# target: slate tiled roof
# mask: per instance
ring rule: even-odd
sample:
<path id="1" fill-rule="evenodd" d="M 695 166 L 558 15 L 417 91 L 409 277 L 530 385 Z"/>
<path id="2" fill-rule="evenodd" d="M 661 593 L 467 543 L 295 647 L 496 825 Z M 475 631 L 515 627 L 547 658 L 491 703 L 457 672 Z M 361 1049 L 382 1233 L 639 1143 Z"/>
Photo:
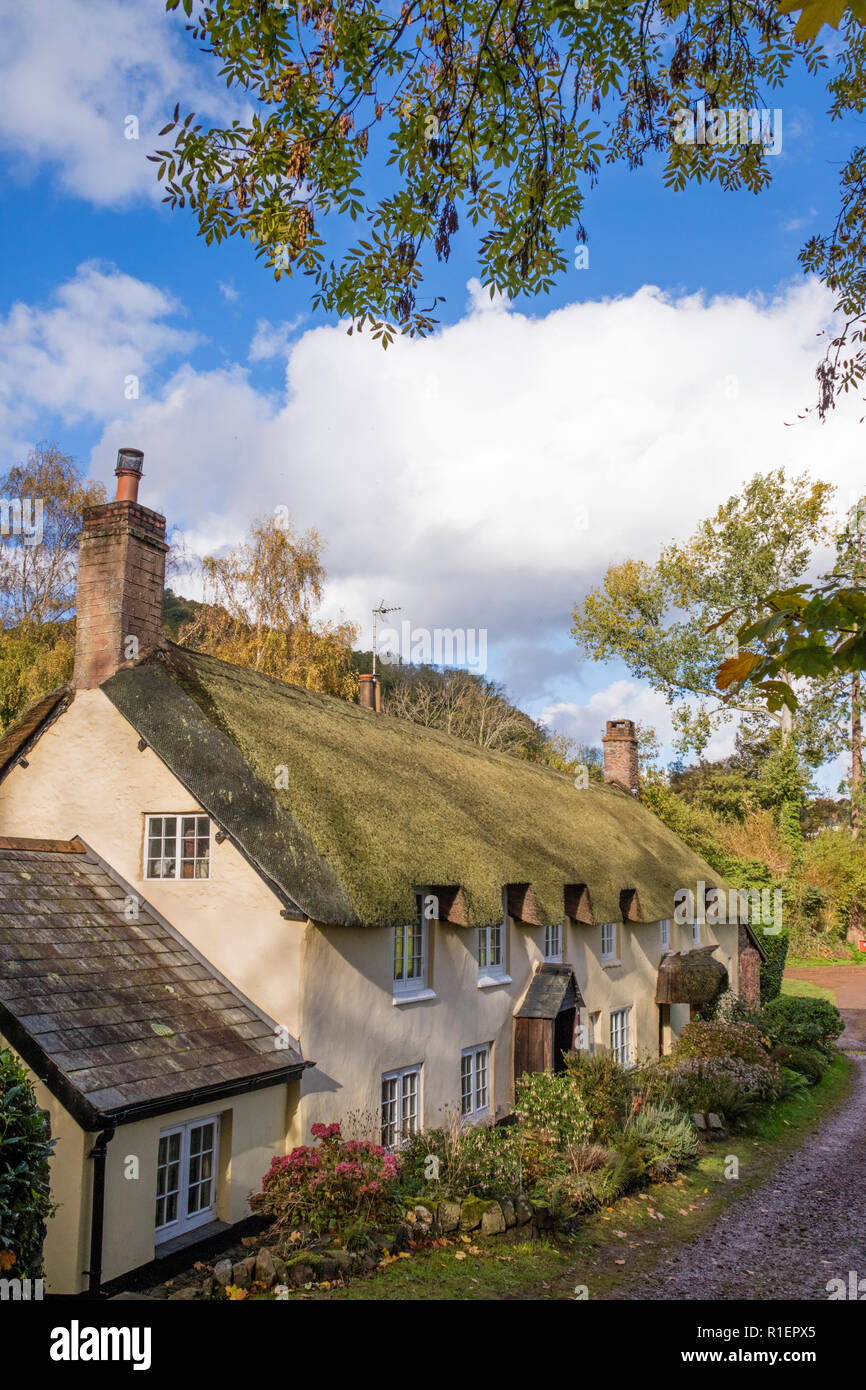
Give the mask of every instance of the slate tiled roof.
<path id="1" fill-rule="evenodd" d="M 533 976 L 522 1004 L 515 1016 L 524 1018 L 553 1019 L 564 1007 L 583 1007 L 584 1003 L 573 971 L 570 965 L 544 962 Z"/>
<path id="2" fill-rule="evenodd" d="M 0 838 L 0 1032 L 86 1129 L 95 1129 L 209 1099 L 284 1081 L 300 1074 L 306 1064 L 294 1047 L 278 1047 L 276 1025 L 231 985 L 82 842 Z M 127 921 L 126 907 L 138 917 Z"/>

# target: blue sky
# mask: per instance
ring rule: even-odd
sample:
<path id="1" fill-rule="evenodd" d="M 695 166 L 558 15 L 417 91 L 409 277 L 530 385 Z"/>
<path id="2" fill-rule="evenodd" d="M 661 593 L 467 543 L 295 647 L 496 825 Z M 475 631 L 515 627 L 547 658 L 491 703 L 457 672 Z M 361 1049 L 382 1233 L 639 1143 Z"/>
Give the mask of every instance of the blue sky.
<path id="1" fill-rule="evenodd" d="M 273 279 L 239 238 L 207 249 L 190 215 L 162 207 L 147 156 L 176 100 L 218 118 L 228 107 L 216 74 L 157 0 L 0 0 L 4 37 L 0 74 L 7 97 L 0 120 L 2 259 L 0 441 L 4 467 L 40 438 L 53 438 L 108 481 L 119 442 L 146 451 L 144 500 L 164 509 L 199 554 L 238 539 L 252 516 L 286 504 L 300 526 L 318 526 L 328 543 L 328 612 L 342 611 L 368 633 L 369 609 L 384 596 L 416 625 L 486 628 L 492 674 L 533 714 L 594 742 L 605 719 L 625 714 L 669 728 L 665 705 L 616 665 L 584 665 L 568 636 L 570 604 L 626 553 L 652 561 L 665 540 L 685 536 L 752 473 L 782 464 L 835 482 L 843 510 L 859 484 L 858 407 L 853 401 L 825 426 L 788 424 L 812 398 L 817 335 L 831 321 L 828 297 L 801 275 L 796 252 L 809 233 L 829 226 L 836 205 L 838 169 L 857 132 L 828 122 L 824 85 L 800 73 L 765 102 L 782 110 L 782 153 L 770 161 L 774 183 L 761 196 L 704 186 L 673 194 L 662 187 L 660 159 L 635 172 L 604 166 L 586 205 L 590 268 L 570 271 L 546 300 L 489 306 L 470 284 L 476 272 L 470 237 L 458 236 L 448 265 L 430 267 L 430 289 L 445 295 L 442 331 L 428 344 L 400 344 L 387 357 L 310 312 L 308 282 Z M 141 140 L 123 140 L 124 117 L 139 116 Z M 122 386 L 131 372 L 139 378 L 139 397 L 127 400 Z M 731 731 L 712 747 L 725 752 Z"/>

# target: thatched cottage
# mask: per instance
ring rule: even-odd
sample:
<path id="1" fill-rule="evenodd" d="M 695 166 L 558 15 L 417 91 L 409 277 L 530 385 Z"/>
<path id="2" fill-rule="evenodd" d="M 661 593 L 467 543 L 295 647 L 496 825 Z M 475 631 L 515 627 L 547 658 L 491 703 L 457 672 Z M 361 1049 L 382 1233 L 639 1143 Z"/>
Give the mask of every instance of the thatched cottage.
<path id="1" fill-rule="evenodd" d="M 610 1048 L 624 1064 L 667 1048 L 691 1009 L 725 981 L 753 989 L 758 955 L 752 935 L 735 925 L 673 920 L 677 890 L 724 887 L 717 875 L 636 799 L 637 743 L 629 721 L 611 721 L 605 740 L 605 782 L 577 787 L 571 777 L 378 713 L 374 681 L 363 682 L 363 707 L 311 692 L 173 645 L 161 633 L 166 520 L 137 502 L 140 458 L 121 454 L 117 500 L 86 512 L 80 551 L 76 661 L 73 681 L 38 701 L 0 740 L 0 963 L 0 1033 L 30 1067 L 60 1140 L 53 1167 L 63 1205 L 48 1236 L 48 1287 L 69 1292 L 115 1279 L 161 1252 L 238 1218 L 273 1153 L 309 1138 L 311 1124 L 362 1112 L 388 1145 L 455 1112 L 472 1122 L 507 1114 L 516 1073 L 554 1066 L 573 1045 Z M 134 1153 L 140 1178 L 124 1179 L 124 1162 Z"/>

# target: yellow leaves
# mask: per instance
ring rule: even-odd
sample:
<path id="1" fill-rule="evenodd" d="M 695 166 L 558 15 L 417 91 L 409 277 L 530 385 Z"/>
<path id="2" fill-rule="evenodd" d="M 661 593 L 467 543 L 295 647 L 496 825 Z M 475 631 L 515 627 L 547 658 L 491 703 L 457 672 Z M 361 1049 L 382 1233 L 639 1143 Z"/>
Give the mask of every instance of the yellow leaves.
<path id="1" fill-rule="evenodd" d="M 206 557 L 202 566 L 206 602 L 192 623 L 180 632 L 181 643 L 236 665 L 245 666 L 300 686 L 351 699 L 357 691 L 357 679 L 352 668 L 352 646 L 359 630 L 351 623 L 319 620 L 314 616 L 322 598 L 325 571 L 321 563 L 322 541 L 314 529 L 300 536 L 294 530 L 286 504 L 278 504 L 272 516 L 253 521 L 247 539 L 223 557 Z"/>
<path id="2" fill-rule="evenodd" d="M 757 654 L 747 651 L 742 651 L 737 656 L 726 659 L 719 667 L 716 677 L 716 685 L 718 689 L 723 690 L 734 684 L 746 680 L 752 671 L 759 663 L 761 659 Z"/>
<path id="3" fill-rule="evenodd" d="M 246 1247 L 254 1245 L 258 1243 L 258 1236 L 246 1236 L 241 1239 L 241 1244 Z"/>
<path id="4" fill-rule="evenodd" d="M 467 1256 L 465 1251 L 460 1250 L 455 1252 L 454 1260 L 461 1261 L 466 1260 Z"/>
<path id="5" fill-rule="evenodd" d="M 0 1270 L 7 1270 L 14 1266 L 16 1259 L 16 1254 L 11 1251 L 0 1251 Z"/>
<path id="6" fill-rule="evenodd" d="M 225 1287 L 226 1300 L 231 1301 L 242 1301 L 248 1298 L 248 1291 L 235 1285 L 230 1284 Z"/>
<path id="7" fill-rule="evenodd" d="M 838 29 L 848 10 L 860 25 L 866 24 L 866 0 L 805 0 L 780 0 L 779 10 L 783 15 L 801 11 L 794 30 L 794 38 L 807 43 L 816 38 L 822 27 L 827 24 L 833 28 Z"/>

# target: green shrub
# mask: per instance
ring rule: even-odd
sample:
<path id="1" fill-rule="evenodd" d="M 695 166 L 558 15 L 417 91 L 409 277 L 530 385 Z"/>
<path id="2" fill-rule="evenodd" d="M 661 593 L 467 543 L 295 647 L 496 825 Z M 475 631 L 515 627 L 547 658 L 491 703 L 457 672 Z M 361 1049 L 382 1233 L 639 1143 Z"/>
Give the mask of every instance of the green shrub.
<path id="1" fill-rule="evenodd" d="M 712 1007 L 712 1021 L 727 1023 L 736 1023 L 748 1020 L 749 1015 L 746 1007 L 739 995 L 730 988 L 721 992 L 716 998 Z"/>
<path id="2" fill-rule="evenodd" d="M 643 1179 L 646 1165 L 643 1147 L 637 1139 L 620 1135 L 616 1147 L 612 1149 L 593 1144 L 572 1146 L 565 1155 L 551 1153 L 543 1171 L 530 1188 L 532 1199 L 546 1206 L 560 1219 L 608 1206 L 627 1190 Z"/>
<path id="3" fill-rule="evenodd" d="M 582 1050 L 568 1053 L 565 1058 L 569 1076 L 573 1079 L 592 1124 L 591 1138 L 600 1143 L 610 1143 L 616 1135 L 621 1133 L 631 1108 L 632 1084 L 628 1074 L 607 1051 L 594 1054 Z"/>
<path id="4" fill-rule="evenodd" d="M 49 1164 L 56 1140 L 49 1139 L 45 1118 L 38 1106 L 32 1085 L 23 1066 L 8 1049 L 0 1049 L 0 1277 L 37 1278 L 42 1275 L 42 1252 L 47 1220 L 55 1208 L 49 1196 Z"/>
<path id="5" fill-rule="evenodd" d="M 766 1005 L 779 997 L 789 946 L 789 935 L 784 931 L 777 934 L 762 934 L 761 938 L 767 957 L 762 962 L 760 968 L 760 988 L 762 1004 Z"/>
<path id="6" fill-rule="evenodd" d="M 449 1189 L 461 1195 L 476 1195 L 491 1198 L 511 1197 L 522 1190 L 522 1160 L 525 1138 L 519 1126 L 479 1126 L 468 1127 L 457 1143 L 455 1153 L 449 1158 L 446 1179 Z"/>
<path id="7" fill-rule="evenodd" d="M 522 1075 L 517 1082 L 516 1089 L 515 1112 L 523 1127 L 546 1137 L 555 1148 L 562 1150 L 570 1145 L 584 1142 L 592 1137 L 592 1121 L 580 1091 L 571 1074 L 546 1072 Z"/>
<path id="8" fill-rule="evenodd" d="M 763 1063 L 751 1063 L 738 1058 L 727 1057 L 705 1058 L 697 1057 L 656 1063 L 642 1069 L 641 1080 L 647 1101 L 673 1103 L 689 1113 L 697 1111 L 723 1113 L 730 1121 L 744 1118 L 755 1106 L 775 1100 L 780 1092 L 780 1070 L 767 1058 Z"/>
<path id="9" fill-rule="evenodd" d="M 428 1129 L 408 1136 L 400 1148 L 400 1191 L 404 1196 L 421 1198 L 436 1192 L 440 1186 L 447 1186 L 447 1174 L 449 1163 L 449 1155 L 454 1143 L 453 1137 L 443 1128 Z"/>
<path id="10" fill-rule="evenodd" d="M 827 1054 L 815 1048 L 780 1046 L 774 1049 L 772 1057 L 781 1066 L 801 1074 L 812 1084 L 817 1084 L 821 1079 L 828 1064 Z"/>
<path id="11" fill-rule="evenodd" d="M 699 1145 L 698 1136 L 688 1116 L 677 1106 L 661 1103 L 644 1105 L 629 1121 L 626 1134 L 637 1139 L 646 1150 L 649 1172 L 656 1177 L 663 1178 L 674 1176 L 678 1166 L 693 1160 L 697 1156 Z"/>
<path id="12" fill-rule="evenodd" d="M 810 1083 L 806 1076 L 795 1070 L 783 1066 L 780 1070 L 780 1086 L 779 1095 L 780 1099 L 789 1099 L 802 1094 L 808 1089 Z"/>
<path id="13" fill-rule="evenodd" d="M 826 1045 L 842 1033 L 844 1024 L 838 1009 L 827 1000 L 786 995 L 780 995 L 765 1006 L 760 1018 L 760 1024 L 774 1043 L 789 1046 L 805 1047 Z"/>
<path id="14" fill-rule="evenodd" d="M 691 1057 L 733 1057 L 752 1063 L 766 1061 L 768 1054 L 759 1030 L 752 1024 L 743 1022 L 736 1023 L 712 1022 L 690 1022 L 683 1027 L 673 1047 L 672 1055 L 675 1059 Z"/>

